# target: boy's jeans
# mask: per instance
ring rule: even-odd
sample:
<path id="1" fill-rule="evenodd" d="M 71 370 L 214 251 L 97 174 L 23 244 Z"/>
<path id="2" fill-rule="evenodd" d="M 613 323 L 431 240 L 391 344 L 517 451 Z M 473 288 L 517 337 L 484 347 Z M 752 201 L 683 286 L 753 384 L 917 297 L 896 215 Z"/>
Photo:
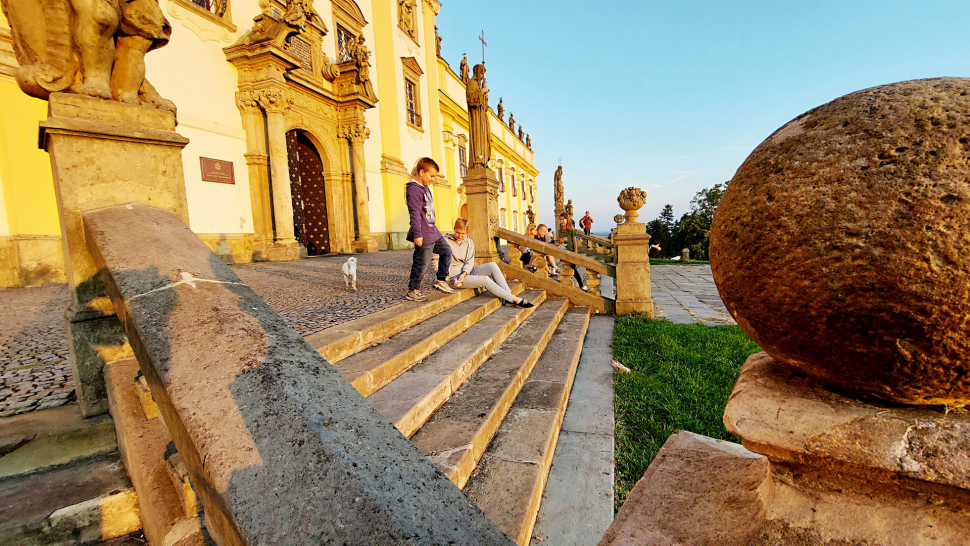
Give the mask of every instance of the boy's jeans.
<path id="1" fill-rule="evenodd" d="M 413 260 L 409 284 L 409 290 L 416 290 L 420 288 L 422 279 L 432 259 L 432 254 L 438 254 L 439 258 L 437 272 L 436 276 L 438 280 L 444 281 L 447 279 L 450 266 L 452 253 L 451 248 L 443 236 L 432 244 L 426 243 L 419 247 L 415 245 L 413 256 Z"/>

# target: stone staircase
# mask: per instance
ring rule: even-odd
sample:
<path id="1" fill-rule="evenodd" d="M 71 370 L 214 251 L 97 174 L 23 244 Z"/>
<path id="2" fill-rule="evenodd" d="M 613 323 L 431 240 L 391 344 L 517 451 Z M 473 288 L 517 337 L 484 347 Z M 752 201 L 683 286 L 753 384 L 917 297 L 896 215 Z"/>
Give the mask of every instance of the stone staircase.
<path id="1" fill-rule="evenodd" d="M 537 304 L 532 310 L 504 305 L 491 295 L 477 296 L 469 289 L 452 294 L 435 294 L 426 302 L 410 302 L 310 335 L 306 339 L 363 395 L 518 544 L 529 544 L 590 316 L 589 307 L 571 307 L 565 298 L 549 298 L 543 290 L 526 290 L 522 283 L 512 283 L 512 291 Z"/>
<path id="2" fill-rule="evenodd" d="M 565 298 L 549 298 L 544 290 L 526 290 L 522 282 L 511 283 L 512 292 L 537 304 L 531 310 L 510 306 L 489 295 L 477 296 L 469 288 L 453 294 L 434 293 L 427 302 L 408 302 L 319 332 L 304 338 L 324 357 L 443 473 L 457 485 L 519 545 L 529 544 L 591 314 L 589 307 L 572 307 Z M 108 364 L 104 371 L 111 416 L 82 420 L 76 405 L 19 417 L 23 424 L 0 433 L 4 450 L 0 457 L 0 501 L 8 500 L 6 511 L 19 514 L 0 527 L 4 545 L 93 543 L 141 529 L 150 544 L 181 546 L 211 544 L 198 498 L 134 357 L 127 357 Z M 29 423 L 46 415 L 56 428 L 46 427 L 44 435 L 29 431 L 45 428 Z M 51 489 L 71 488 L 71 495 L 51 504 Z M 36 511 L 29 504 L 37 496 Z"/>

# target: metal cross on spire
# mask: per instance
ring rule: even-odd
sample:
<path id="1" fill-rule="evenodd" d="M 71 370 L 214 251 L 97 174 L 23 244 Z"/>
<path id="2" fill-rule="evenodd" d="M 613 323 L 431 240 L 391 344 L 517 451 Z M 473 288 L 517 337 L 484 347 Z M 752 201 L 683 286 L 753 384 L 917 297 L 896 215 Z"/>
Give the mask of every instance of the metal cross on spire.
<path id="1" fill-rule="evenodd" d="M 484 38 L 484 31 L 482 30 L 479 40 L 482 42 L 482 63 L 484 66 L 485 62 L 485 48 L 487 45 Z"/>

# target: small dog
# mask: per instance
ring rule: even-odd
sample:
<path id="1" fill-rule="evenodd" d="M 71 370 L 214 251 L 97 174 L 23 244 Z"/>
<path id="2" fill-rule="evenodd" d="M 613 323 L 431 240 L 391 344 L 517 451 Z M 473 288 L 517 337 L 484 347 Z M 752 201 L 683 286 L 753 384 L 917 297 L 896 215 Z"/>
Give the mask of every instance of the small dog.
<path id="1" fill-rule="evenodd" d="M 354 291 L 357 291 L 356 281 L 357 283 L 357 261 L 356 257 L 351 257 L 343 264 L 342 269 L 345 281 L 348 288 Z"/>

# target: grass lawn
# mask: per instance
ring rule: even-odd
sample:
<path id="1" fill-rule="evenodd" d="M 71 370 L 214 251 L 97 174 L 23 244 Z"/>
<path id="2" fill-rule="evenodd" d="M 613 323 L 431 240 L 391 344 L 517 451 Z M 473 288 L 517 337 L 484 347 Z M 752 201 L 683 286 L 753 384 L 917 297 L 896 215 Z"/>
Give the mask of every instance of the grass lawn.
<path id="1" fill-rule="evenodd" d="M 696 260 L 692 260 L 688 262 L 683 262 L 679 260 L 661 259 L 653 258 L 649 259 L 650 265 L 710 265 L 709 261 Z"/>
<path id="2" fill-rule="evenodd" d="M 685 430 L 716 438 L 738 442 L 723 426 L 722 415 L 740 368 L 748 356 L 761 349 L 736 326 L 681 325 L 629 315 L 617 316 L 614 332 L 613 350 L 616 360 L 631 369 L 631 373 L 615 372 L 614 377 L 616 421 L 616 510 L 620 507 L 631 489 L 641 477 L 660 448 L 670 435 Z"/>

